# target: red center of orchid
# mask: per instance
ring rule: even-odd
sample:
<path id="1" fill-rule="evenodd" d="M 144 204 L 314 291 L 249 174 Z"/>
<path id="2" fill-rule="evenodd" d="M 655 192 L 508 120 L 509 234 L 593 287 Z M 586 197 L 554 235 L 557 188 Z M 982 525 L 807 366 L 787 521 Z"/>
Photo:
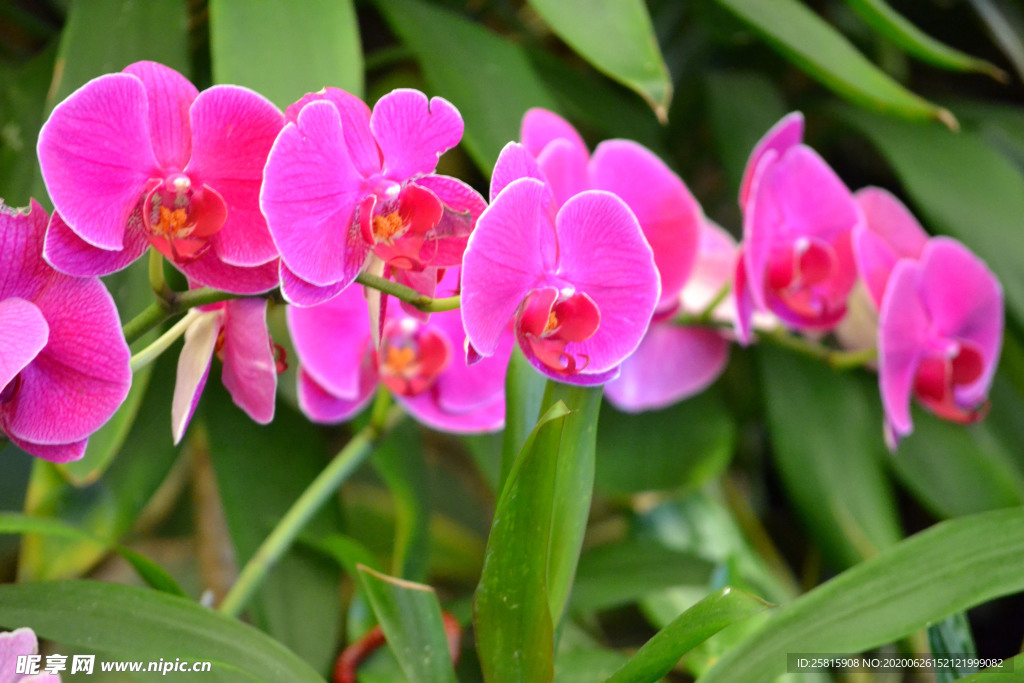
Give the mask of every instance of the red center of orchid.
<path id="1" fill-rule="evenodd" d="M 384 327 L 379 354 L 379 372 L 381 379 L 387 387 L 397 394 L 409 397 L 416 396 L 431 388 L 452 359 L 448 339 L 438 331 L 410 318 L 388 322 Z"/>
<path id="2" fill-rule="evenodd" d="M 376 242 L 382 242 L 390 245 L 395 237 L 400 237 L 407 227 L 398 211 L 394 211 L 387 214 L 374 217 L 372 223 L 373 236 Z"/>
<path id="3" fill-rule="evenodd" d="M 770 290 L 786 308 L 809 321 L 832 318 L 841 314 L 845 306 L 845 298 L 841 301 L 834 301 L 828 284 L 840 267 L 834 246 L 816 239 L 800 238 L 787 249 L 774 254 L 769 264 L 767 283 Z"/>
<path id="4" fill-rule="evenodd" d="M 157 250 L 176 263 L 187 263 L 200 257 L 209 248 L 210 240 L 222 227 L 227 217 L 226 204 L 219 194 L 207 186 L 194 187 L 190 178 L 182 173 L 175 173 L 162 180 L 153 180 L 144 200 L 143 217 L 150 241 Z"/>
<path id="5" fill-rule="evenodd" d="M 972 345 L 962 342 L 955 345 L 953 353 L 933 352 L 920 363 L 915 378 L 914 390 L 919 399 L 936 414 L 945 419 L 964 424 L 976 421 L 983 417 L 987 406 L 972 408 L 965 408 L 958 404 L 955 394 L 956 388 L 970 385 L 980 378 L 984 370 L 984 360 L 979 350 Z"/>
<path id="6" fill-rule="evenodd" d="M 521 306 L 517 321 L 517 334 L 543 365 L 559 373 L 569 375 L 583 371 L 590 359 L 584 354 L 565 353 L 569 342 L 582 342 L 590 338 L 598 329 L 600 321 L 600 312 L 594 301 L 584 293 L 568 288 L 558 290 L 553 287 L 532 290 Z"/>

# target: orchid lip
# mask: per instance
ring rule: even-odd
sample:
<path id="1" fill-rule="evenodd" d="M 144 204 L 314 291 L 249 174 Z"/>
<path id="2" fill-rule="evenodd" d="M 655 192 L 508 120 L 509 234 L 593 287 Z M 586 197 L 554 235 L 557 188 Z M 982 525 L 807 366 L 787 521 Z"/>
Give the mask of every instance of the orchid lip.
<path id="1" fill-rule="evenodd" d="M 419 395 L 432 388 L 441 374 L 450 364 L 452 356 L 451 345 L 446 335 L 436 329 L 411 318 L 404 318 L 385 325 L 378 354 L 378 365 L 381 381 L 396 394 L 408 397 Z"/>

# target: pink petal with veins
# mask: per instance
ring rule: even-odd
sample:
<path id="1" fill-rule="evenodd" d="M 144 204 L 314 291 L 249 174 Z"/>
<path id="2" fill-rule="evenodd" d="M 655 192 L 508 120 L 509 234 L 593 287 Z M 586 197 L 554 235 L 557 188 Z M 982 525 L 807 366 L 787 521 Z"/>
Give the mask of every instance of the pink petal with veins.
<path id="1" fill-rule="evenodd" d="M 291 122 L 297 122 L 300 110 L 308 103 L 323 100 L 332 103 L 339 113 L 346 145 L 353 164 L 362 176 L 369 177 L 380 172 L 382 161 L 380 151 L 370 129 L 371 111 L 363 100 L 343 90 L 332 87 L 327 87 L 318 92 L 305 95 L 297 102 L 289 106 L 286 111 L 286 119 Z"/>
<path id="2" fill-rule="evenodd" d="M 503 189 L 514 181 L 523 178 L 533 178 L 546 183 L 546 178 L 536 161 L 524 145 L 514 142 L 508 142 L 499 155 L 492 174 L 490 188 L 490 199 L 492 203 Z"/>
<path id="3" fill-rule="evenodd" d="M 781 158 L 786 151 L 802 142 L 804 127 L 804 119 L 801 112 L 792 112 L 775 124 L 755 146 L 747 163 L 741 185 L 739 202 L 741 207 L 745 207 L 750 199 L 755 172 L 763 157 L 771 150 L 777 158 Z"/>
<path id="4" fill-rule="evenodd" d="M 586 155 L 587 151 L 586 145 L 574 127 L 563 118 L 551 111 L 539 108 L 535 108 L 527 111 L 522 120 L 520 135 L 523 144 L 533 157 L 538 157 L 551 142 L 560 139 L 566 140 L 576 149 Z"/>
<path id="5" fill-rule="evenodd" d="M 160 166 L 168 171 L 184 169 L 192 153 L 192 132 L 190 128 L 189 109 L 199 93 L 193 84 L 180 73 L 159 63 L 148 61 L 141 61 L 128 66 L 122 71 L 141 80 L 145 86 L 147 98 L 149 131 L 155 157 Z"/>
<path id="6" fill-rule="evenodd" d="M 71 230 L 58 212 L 54 212 L 51 217 L 45 240 L 43 255 L 47 262 L 56 269 L 67 274 L 80 277 L 102 276 L 118 271 L 128 266 L 143 254 L 150 245 L 142 229 L 130 229 L 125 232 L 123 249 L 111 251 L 92 246 Z M 136 214 L 134 220 L 141 224 L 141 215 Z"/>
<path id="7" fill-rule="evenodd" d="M 267 301 L 259 298 L 230 300 L 225 303 L 223 361 L 222 381 L 237 405 L 259 424 L 268 424 L 274 417 L 277 376 L 276 359 L 272 348 L 266 319 Z"/>
<path id="8" fill-rule="evenodd" d="M 371 114 L 370 126 L 383 158 L 383 172 L 387 178 L 400 182 L 433 172 L 441 155 L 458 144 L 463 134 L 463 120 L 457 109 L 445 99 L 438 97 L 429 100 L 422 92 L 410 89 L 397 89 L 379 99 Z"/>

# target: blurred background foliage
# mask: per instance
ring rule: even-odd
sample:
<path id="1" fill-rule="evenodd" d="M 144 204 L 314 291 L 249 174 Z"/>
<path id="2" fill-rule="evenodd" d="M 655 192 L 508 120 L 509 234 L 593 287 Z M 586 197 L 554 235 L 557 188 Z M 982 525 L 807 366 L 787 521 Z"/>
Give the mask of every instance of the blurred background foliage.
<path id="1" fill-rule="evenodd" d="M 877 594 L 926 621 L 984 602 L 979 595 L 931 610 L 928 586 L 914 583 L 930 569 L 899 558 L 879 569 L 862 564 L 937 521 L 1024 504 L 1024 9 L 1010 0 L 528 0 L 6 0 L 0 4 L 0 194 L 9 205 L 48 204 L 34 152 L 39 127 L 54 105 L 89 79 L 146 58 L 173 66 L 202 88 L 215 83 L 246 84 L 284 108 L 304 93 L 331 84 L 364 96 L 371 102 L 394 87 L 416 87 L 454 102 L 467 122 L 464 143 L 442 160 L 441 172 L 465 178 L 485 194 L 491 165 L 529 107 L 548 107 L 571 119 L 592 146 L 607 138 L 628 137 L 649 146 L 682 176 L 712 219 L 738 236 L 741 223 L 736 197 L 745 161 L 755 141 L 788 110 L 804 111 L 808 139 L 850 186 L 883 185 L 905 201 L 931 233 L 956 236 L 989 262 L 1006 290 L 1008 326 L 988 419 L 964 429 L 916 412 L 916 432 L 892 455 L 885 449 L 875 376 L 861 370 L 841 372 L 778 347 L 734 348 L 729 370 L 708 392 L 666 410 L 633 416 L 601 408 L 594 504 L 555 665 L 557 681 L 602 681 L 651 635 L 710 592 L 728 584 L 781 605 L 851 566 L 870 567 L 856 576 Z M 212 381 L 191 434 L 181 449 L 172 447 L 168 423 L 174 352 L 137 380 L 128 403 L 92 441 L 84 461 L 60 467 L 32 459 L 9 445 L 0 455 L 0 510 L 58 519 L 93 537 L 38 533 L 0 536 L 0 576 L 7 582 L 86 576 L 138 583 L 110 544 L 120 542 L 162 564 L 190 596 L 222 597 L 239 567 L 353 429 L 313 427 L 295 410 L 293 369 L 283 377 L 277 417 L 267 428 L 253 425 Z M 502 436 L 452 437 L 407 424 L 393 434 L 271 575 L 247 613 L 250 621 L 325 675 L 341 645 L 361 635 L 373 613 L 352 569 L 357 562 L 437 587 L 444 606 L 466 624 L 495 502 Z M 940 624 L 987 657 L 1015 655 L 1024 636 L 1024 603 L 1019 596 L 997 600 Z M 891 651 L 923 651 L 927 635 L 894 616 L 870 612 L 847 622 L 849 639 L 828 641 L 834 651 L 888 644 Z M 697 646 L 669 676 L 672 681 L 698 675 L 757 628 L 757 616 Z M 125 319 L 149 303 L 145 265 L 107 278 Z M 1021 555 L 1020 516 L 964 528 L 968 538 Z M 970 557 L 949 545 L 928 561 L 962 569 L 950 588 L 970 579 Z M 396 662 L 384 651 L 366 665 L 362 681 L 394 681 Z M 838 606 L 826 596 L 792 617 L 809 628 Z M 459 679 L 478 680 L 471 646 L 467 644 Z M 280 306 L 270 312 L 275 339 L 287 337 Z M 1021 590 L 1009 577 L 988 598 Z"/>

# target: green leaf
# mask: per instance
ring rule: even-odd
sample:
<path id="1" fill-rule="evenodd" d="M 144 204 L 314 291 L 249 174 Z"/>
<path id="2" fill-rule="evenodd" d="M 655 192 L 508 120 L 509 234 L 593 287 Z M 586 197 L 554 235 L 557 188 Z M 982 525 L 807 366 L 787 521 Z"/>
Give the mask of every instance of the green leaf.
<path id="1" fill-rule="evenodd" d="M 712 388 L 697 396 L 662 410 L 631 414 L 619 412 L 607 404 L 602 407 L 597 445 L 596 486 L 600 492 L 630 494 L 644 491 L 673 489 L 694 490 L 721 474 L 730 461 L 736 437 L 736 426 L 723 401 L 719 391 Z M 681 424 L 688 425 L 686 430 L 676 429 Z"/>
<path id="2" fill-rule="evenodd" d="M 141 60 L 157 61 L 189 76 L 187 9 L 185 0 L 74 0 L 70 6 L 61 39 L 48 105 L 50 109 L 87 81 L 103 74 L 120 71 L 129 64 Z"/>
<path id="3" fill-rule="evenodd" d="M 606 683 L 652 683 L 668 673 L 683 655 L 729 625 L 742 620 L 765 609 L 768 605 L 754 596 L 726 587 L 708 596 L 686 611 L 652 637 L 624 666 L 608 679 Z"/>
<path id="4" fill-rule="evenodd" d="M 517 345 L 513 350 L 506 373 L 505 387 L 506 405 L 506 414 L 505 427 L 502 433 L 501 468 L 499 479 L 499 491 L 504 487 L 511 469 L 523 446 L 534 427 L 541 412 L 541 408 L 547 383 L 545 378 L 531 365 Z"/>
<path id="5" fill-rule="evenodd" d="M 1024 250 L 1007 248 L 1008 240 L 1020 231 L 1020 218 L 1024 213 L 1024 177 L 1019 169 L 1003 155 L 989 147 L 979 135 L 967 130 L 955 135 L 936 127 L 917 125 L 850 109 L 840 110 L 841 117 L 859 130 L 886 158 L 899 178 L 927 228 L 958 238 L 986 261 L 1001 281 L 1009 309 L 1018 321 L 1024 321 Z"/>
<path id="6" fill-rule="evenodd" d="M 65 538 L 88 544 L 94 544 L 106 550 L 114 550 L 124 558 L 150 587 L 178 596 L 188 597 L 173 578 L 158 564 L 142 555 L 119 544 L 96 537 L 57 519 L 32 517 L 13 513 L 0 513 L 0 534 L 24 534 L 28 533 Z"/>
<path id="7" fill-rule="evenodd" d="M 1005 83 L 1008 79 L 1008 75 L 990 62 L 971 56 L 948 46 L 926 34 L 897 12 L 884 0 L 846 0 L 848 5 L 867 23 L 906 52 L 932 65 L 955 71 L 973 71 L 986 74 Z"/>
<path id="8" fill-rule="evenodd" d="M 587 612 L 620 606 L 637 600 L 653 592 L 677 586 L 707 586 L 712 573 L 712 563 L 691 553 L 674 550 L 652 541 L 628 540 L 623 542 L 599 546 L 585 553 L 580 560 L 571 602 L 574 612 Z"/>
<path id="9" fill-rule="evenodd" d="M 395 655 L 410 683 L 452 683 L 456 681 L 439 603 L 433 589 L 425 585 L 393 578 L 360 565 L 359 579 L 383 630 L 389 647 Z"/>
<path id="10" fill-rule="evenodd" d="M 48 204 L 35 150 L 39 130 L 42 124 L 47 92 L 53 73 L 57 50 L 55 42 L 22 65 L 0 64 L 0 197 L 11 207 L 29 206 L 30 198 L 34 197 L 48 209 Z"/>
<path id="11" fill-rule="evenodd" d="M 298 3 L 281 0 L 211 0 L 209 5 L 211 58 L 214 82 L 246 86 L 257 91 L 283 109 L 306 94 L 327 86 L 338 87 L 361 97 L 364 85 L 362 53 L 357 19 L 352 0 L 308 0 Z"/>
<path id="12" fill-rule="evenodd" d="M 200 406 L 200 415 L 208 430 L 209 452 L 238 566 L 244 566 L 281 518 L 327 464 L 327 448 L 315 427 L 292 409 L 279 402 L 271 425 L 259 426 L 235 405 L 219 380 L 211 376 Z M 335 654 L 342 612 L 338 589 L 339 574 L 334 564 L 300 547 L 289 550 L 272 570 L 250 604 L 249 613 L 253 623 L 311 663 L 319 671 L 327 672 Z M 305 532 L 315 537 L 338 531 L 341 518 L 336 507 L 327 505 L 310 522 Z M 215 367 L 210 375 L 219 374 Z"/>
<path id="13" fill-rule="evenodd" d="M 971 662 L 978 656 L 969 623 L 965 614 L 961 612 L 950 616 L 936 624 L 930 625 L 927 630 L 929 646 L 932 654 L 937 658 L 950 664 L 936 667 L 936 683 L 949 683 L 969 674 L 976 673 L 979 667 Z"/>
<path id="14" fill-rule="evenodd" d="M 1006 683 L 1008 680 L 1007 675 L 1021 672 L 1024 668 L 1024 653 L 1017 656 L 1003 660 L 1000 667 L 991 667 L 979 672 L 960 679 L 963 683 Z"/>
<path id="15" fill-rule="evenodd" d="M 549 381 L 544 397 L 542 410 L 547 411 L 560 404 L 564 405 L 571 411 L 564 421 L 560 441 L 558 445 L 555 487 L 553 493 L 550 547 L 548 560 L 547 585 L 553 623 L 557 626 L 565 609 L 572 587 L 587 525 L 594 485 L 596 440 L 603 386 L 589 387 Z"/>
<path id="16" fill-rule="evenodd" d="M 524 48 L 450 11 L 416 0 L 376 0 L 375 4 L 401 39 L 415 54 L 435 95 L 444 96 L 459 109 L 465 122 L 464 144 L 471 157 L 485 173 L 489 173 L 500 151 L 508 141 L 518 138 L 522 116 L 531 107 L 557 108 L 555 101 L 533 68 Z"/>
<path id="17" fill-rule="evenodd" d="M 430 550 L 430 507 L 428 486 L 430 478 L 420 440 L 420 428 L 415 423 L 408 421 L 396 427 L 376 449 L 371 459 L 371 463 L 386 484 L 394 499 L 396 520 L 391 571 L 401 578 L 412 581 L 422 581 L 427 578 Z"/>
<path id="18" fill-rule="evenodd" d="M 486 678 L 503 682 L 542 683 L 553 678 L 554 630 L 547 588 L 548 563 L 558 450 L 564 424 L 569 411 L 564 404 L 556 403 L 543 414 L 530 434 L 511 470 L 497 503 L 486 550 L 482 575 L 474 597 L 475 623 L 478 655 Z"/>
<path id="19" fill-rule="evenodd" d="M 758 33 L 768 43 L 795 65 L 836 93 L 856 104 L 910 119 L 935 119 L 952 128 L 957 128 L 957 121 L 950 112 L 926 101 L 903 87 L 873 64 L 854 48 L 846 38 L 798 0 L 715 0 Z"/>
<path id="20" fill-rule="evenodd" d="M 1013 66 L 1020 78 L 1024 79 L 1024 21 L 1024 17 L 1021 13 L 1018 5 L 998 0 L 969 0 L 976 12 L 987 27 L 995 42 Z"/>
<path id="21" fill-rule="evenodd" d="M 672 86 L 670 76 L 661 54 L 650 16 L 643 0 L 529 0 L 530 4 L 561 39 L 599 70 L 640 94 L 651 106 L 660 120 L 665 122 L 672 97 Z"/>
<path id="22" fill-rule="evenodd" d="M 233 619 L 224 617 L 189 600 L 146 589 L 89 581 L 70 581 L 0 585 L 0 625 L 9 628 L 28 626 L 40 637 L 69 646 L 98 652 L 118 660 L 158 660 L 171 656 L 190 662 L 211 661 L 213 670 L 203 676 L 215 681 L 256 681 L 290 683 L 324 681 L 309 666 L 279 643 L 253 628 Z"/>
<path id="23" fill-rule="evenodd" d="M 362 565 L 379 571 L 379 563 L 371 551 L 356 540 L 343 534 L 329 534 L 323 537 L 312 539 L 301 539 L 304 543 L 332 558 L 352 576 L 357 576 L 357 566 Z"/>
<path id="24" fill-rule="evenodd" d="M 896 543 L 902 536 L 897 515 L 894 495 L 886 475 L 885 464 L 888 453 L 883 440 L 881 408 L 876 386 L 865 374 L 838 373 L 822 363 L 785 350 L 764 346 L 759 350 L 767 416 L 775 461 L 783 481 L 811 534 L 835 563 L 841 566 L 852 565 Z"/>
<path id="25" fill-rule="evenodd" d="M 996 598 L 1024 590 L 1024 508 L 986 512 L 943 522 L 902 542 L 816 588 L 775 612 L 753 635 L 727 653 L 700 679 L 700 683 L 734 682 L 757 683 L 771 681 L 786 671 L 787 661 L 780 653 L 811 652 L 862 652 L 894 641 L 945 617 Z"/>

